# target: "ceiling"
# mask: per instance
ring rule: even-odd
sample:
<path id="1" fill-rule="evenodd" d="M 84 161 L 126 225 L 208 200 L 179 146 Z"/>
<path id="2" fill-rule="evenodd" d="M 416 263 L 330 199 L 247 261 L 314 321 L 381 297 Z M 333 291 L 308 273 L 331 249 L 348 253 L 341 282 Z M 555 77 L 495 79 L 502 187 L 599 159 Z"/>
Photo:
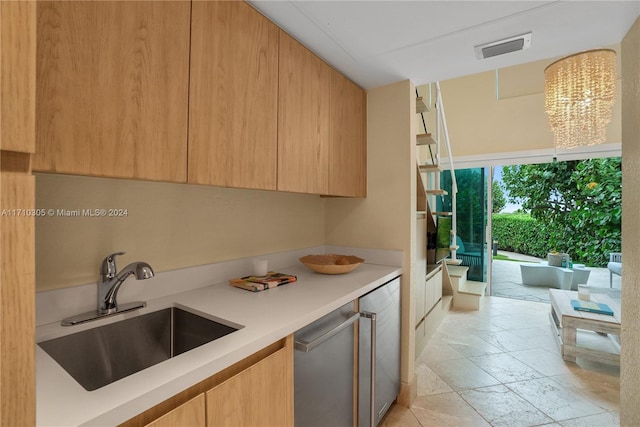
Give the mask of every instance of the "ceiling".
<path id="1" fill-rule="evenodd" d="M 626 1 L 295 1 L 287 0 L 271 1 L 249 0 L 252 5 L 334 67 L 366 89 L 410 78 L 416 84 L 423 84 L 563 55 L 619 43 L 640 14 L 640 0 Z M 474 46 L 521 34 L 532 30 L 532 41 L 529 49 L 478 61 L 475 56 Z"/>

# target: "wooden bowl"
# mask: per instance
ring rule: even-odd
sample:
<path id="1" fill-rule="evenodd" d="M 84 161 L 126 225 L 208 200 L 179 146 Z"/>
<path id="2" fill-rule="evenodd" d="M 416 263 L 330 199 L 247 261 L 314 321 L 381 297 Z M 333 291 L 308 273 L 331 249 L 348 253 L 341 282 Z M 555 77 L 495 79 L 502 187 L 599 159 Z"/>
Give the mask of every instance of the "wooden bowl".
<path id="1" fill-rule="evenodd" d="M 325 254 L 327 255 L 308 255 L 299 259 L 300 262 L 313 271 L 323 274 L 331 274 L 331 275 L 348 273 L 358 267 L 365 259 L 350 255 Z"/>

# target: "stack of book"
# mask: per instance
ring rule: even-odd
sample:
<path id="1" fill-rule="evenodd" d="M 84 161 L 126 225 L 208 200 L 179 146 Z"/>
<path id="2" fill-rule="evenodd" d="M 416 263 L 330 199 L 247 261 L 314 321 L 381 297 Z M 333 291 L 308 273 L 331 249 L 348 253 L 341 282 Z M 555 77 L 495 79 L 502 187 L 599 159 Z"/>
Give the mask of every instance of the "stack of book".
<path id="1" fill-rule="evenodd" d="M 607 315 L 613 316 L 614 313 L 611 309 L 607 304 L 589 301 L 575 300 L 571 300 L 571 303 L 574 309 L 575 310 Z"/>
<path id="2" fill-rule="evenodd" d="M 272 272 L 268 272 L 266 276 L 248 276 L 231 280 L 229 281 L 231 285 L 239 288 L 255 292 L 261 291 L 297 281 L 297 276 L 282 273 Z"/>

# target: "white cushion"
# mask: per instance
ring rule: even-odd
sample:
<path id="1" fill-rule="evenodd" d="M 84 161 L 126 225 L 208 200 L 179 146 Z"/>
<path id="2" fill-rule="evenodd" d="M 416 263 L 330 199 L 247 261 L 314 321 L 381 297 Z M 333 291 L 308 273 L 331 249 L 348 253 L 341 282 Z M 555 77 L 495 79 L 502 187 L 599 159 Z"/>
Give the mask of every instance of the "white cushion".
<path id="1" fill-rule="evenodd" d="M 607 264 L 607 268 L 613 273 L 619 275 L 621 275 L 622 265 L 622 263 L 616 262 L 610 262 Z"/>

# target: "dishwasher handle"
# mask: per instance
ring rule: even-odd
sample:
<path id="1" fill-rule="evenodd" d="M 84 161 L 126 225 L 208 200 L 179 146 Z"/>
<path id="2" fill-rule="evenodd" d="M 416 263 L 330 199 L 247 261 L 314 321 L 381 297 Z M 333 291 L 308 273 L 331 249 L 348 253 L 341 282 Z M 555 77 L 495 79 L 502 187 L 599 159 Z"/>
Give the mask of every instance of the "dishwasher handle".
<path id="1" fill-rule="evenodd" d="M 294 347 L 297 350 L 305 352 L 309 352 L 318 346 L 338 333 L 354 323 L 360 317 L 360 313 L 355 312 L 351 312 L 346 320 L 332 329 L 324 333 L 311 341 L 307 341 L 298 339 L 295 340 Z"/>
<path id="2" fill-rule="evenodd" d="M 377 333 L 376 329 L 377 327 L 377 313 L 364 311 L 359 313 L 362 317 L 370 319 L 371 323 L 370 334 L 371 345 L 370 360 L 370 384 L 369 409 L 370 427 L 376 427 L 376 411 L 375 402 L 376 396 L 375 392 L 376 378 L 376 350 L 377 345 L 376 341 Z"/>

